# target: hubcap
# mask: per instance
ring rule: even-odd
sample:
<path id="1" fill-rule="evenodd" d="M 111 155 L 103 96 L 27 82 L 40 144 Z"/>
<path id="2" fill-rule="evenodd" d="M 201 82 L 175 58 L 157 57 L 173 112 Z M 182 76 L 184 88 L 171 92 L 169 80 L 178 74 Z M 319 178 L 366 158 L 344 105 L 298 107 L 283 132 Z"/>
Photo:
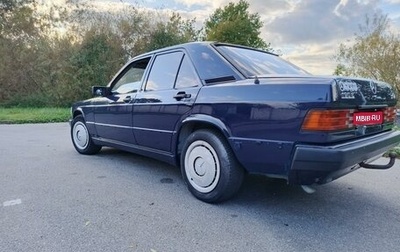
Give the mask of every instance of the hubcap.
<path id="1" fill-rule="evenodd" d="M 89 137 L 87 129 L 85 125 L 81 122 L 77 122 L 73 127 L 72 136 L 73 136 L 73 140 L 77 148 L 82 149 L 82 150 L 86 148 L 88 144 Z"/>
<path id="2" fill-rule="evenodd" d="M 199 140 L 192 143 L 189 147 L 185 155 L 185 169 L 186 175 L 190 184 L 198 191 L 202 193 L 206 193 L 210 192 L 217 186 L 220 176 L 220 167 L 218 155 L 212 146 L 206 142 L 201 140 Z"/>

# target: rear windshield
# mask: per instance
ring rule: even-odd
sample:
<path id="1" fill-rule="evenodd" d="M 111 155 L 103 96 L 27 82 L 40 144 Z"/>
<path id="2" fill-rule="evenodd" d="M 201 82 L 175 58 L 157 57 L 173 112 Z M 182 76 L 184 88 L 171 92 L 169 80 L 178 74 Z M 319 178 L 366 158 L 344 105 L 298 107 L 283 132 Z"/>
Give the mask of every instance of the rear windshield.
<path id="1" fill-rule="evenodd" d="M 217 47 L 220 52 L 243 74 L 247 77 L 251 78 L 252 77 L 259 76 L 257 77 L 272 75 L 310 75 L 310 74 L 298 67 L 286 61 L 275 55 L 266 52 L 245 48 L 223 45 Z"/>

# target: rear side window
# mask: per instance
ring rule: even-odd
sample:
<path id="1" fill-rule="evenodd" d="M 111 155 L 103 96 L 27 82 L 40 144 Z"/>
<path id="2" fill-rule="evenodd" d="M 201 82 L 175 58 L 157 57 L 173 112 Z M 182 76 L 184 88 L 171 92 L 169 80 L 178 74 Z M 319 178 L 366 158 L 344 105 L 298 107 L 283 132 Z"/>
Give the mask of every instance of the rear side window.
<path id="1" fill-rule="evenodd" d="M 200 79 L 206 83 L 214 83 L 227 80 L 233 81 L 241 78 L 235 72 L 226 60 L 208 45 L 199 45 L 190 51 L 190 55 L 195 67 L 198 72 Z"/>
<path id="2" fill-rule="evenodd" d="M 193 87 L 197 86 L 200 84 L 199 80 L 190 60 L 189 60 L 188 56 L 184 56 L 176 81 L 175 88 L 180 89 L 178 88 Z"/>
<path id="3" fill-rule="evenodd" d="M 169 53 L 156 56 L 153 64 L 147 81 L 145 90 L 149 91 L 171 89 L 175 86 L 174 85 L 179 67 L 181 63 L 183 55 L 185 55 L 181 52 L 172 52 L 174 53 Z"/>

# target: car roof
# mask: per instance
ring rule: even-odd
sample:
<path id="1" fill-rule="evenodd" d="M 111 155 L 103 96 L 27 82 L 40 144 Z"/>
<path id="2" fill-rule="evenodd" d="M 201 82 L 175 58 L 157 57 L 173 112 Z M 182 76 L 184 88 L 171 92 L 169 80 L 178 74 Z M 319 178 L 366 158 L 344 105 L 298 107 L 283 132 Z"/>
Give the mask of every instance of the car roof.
<path id="1" fill-rule="evenodd" d="M 134 57 L 133 59 L 158 53 L 168 51 L 185 48 L 184 49 L 191 51 L 196 51 L 201 48 L 205 46 L 209 46 L 213 45 L 218 46 L 224 45 L 229 46 L 254 50 L 261 51 L 277 56 L 280 56 L 271 52 L 270 52 L 255 48 L 252 47 L 235 44 L 222 42 L 212 41 L 196 41 L 194 42 L 189 42 L 175 45 L 162 48 L 143 53 Z"/>
<path id="2" fill-rule="evenodd" d="M 147 52 L 140 54 L 134 57 L 132 60 L 139 58 L 148 56 L 162 52 L 164 52 L 178 49 L 182 49 L 192 50 L 196 51 L 196 49 L 206 46 L 208 46 L 212 44 L 216 44 L 215 42 L 209 41 L 204 41 L 200 42 L 189 42 L 175 45 L 171 46 L 165 47 Z"/>

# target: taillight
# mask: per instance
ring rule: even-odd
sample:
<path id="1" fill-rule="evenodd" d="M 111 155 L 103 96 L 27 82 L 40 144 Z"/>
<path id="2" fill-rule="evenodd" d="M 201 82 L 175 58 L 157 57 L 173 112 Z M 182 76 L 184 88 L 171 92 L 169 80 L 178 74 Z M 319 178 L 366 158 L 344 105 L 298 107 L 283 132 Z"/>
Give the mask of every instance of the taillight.
<path id="1" fill-rule="evenodd" d="M 395 122 L 396 120 L 396 111 L 397 113 L 396 107 L 388 107 L 383 110 L 384 116 L 384 121 L 385 123 L 390 122 Z"/>
<path id="2" fill-rule="evenodd" d="M 367 113 L 383 113 L 383 120 L 381 120 L 379 124 L 384 123 L 394 123 L 396 120 L 396 113 L 397 111 L 395 107 L 387 107 L 382 110 L 374 112 L 365 112 L 352 109 L 342 110 L 323 110 L 313 109 L 308 112 L 302 126 L 302 130 L 309 131 L 336 131 L 345 130 L 353 128 L 358 125 L 373 125 L 378 122 L 375 121 L 374 115 L 368 115 Z M 354 125 L 353 117 L 356 118 L 360 117 L 364 117 L 360 121 L 356 121 Z"/>
<path id="3" fill-rule="evenodd" d="M 321 110 L 313 109 L 308 112 L 304 121 L 302 125 L 302 130 L 311 131 L 336 131 L 349 129 L 353 128 L 353 116 L 354 110 Z"/>

